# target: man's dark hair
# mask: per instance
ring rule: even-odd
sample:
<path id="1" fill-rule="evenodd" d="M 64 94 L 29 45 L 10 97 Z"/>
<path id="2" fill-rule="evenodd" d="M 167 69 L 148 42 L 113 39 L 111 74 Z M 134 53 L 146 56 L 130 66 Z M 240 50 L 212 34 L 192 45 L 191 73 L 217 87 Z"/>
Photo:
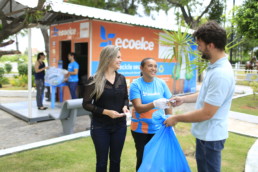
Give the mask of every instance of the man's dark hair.
<path id="1" fill-rule="evenodd" d="M 71 52 L 67 54 L 70 55 L 74 57 L 75 57 L 76 54 L 74 52 Z"/>
<path id="2" fill-rule="evenodd" d="M 67 54 L 73 56 L 74 60 L 77 61 L 77 58 L 75 53 L 74 52 L 70 52 Z"/>
<path id="3" fill-rule="evenodd" d="M 224 50 L 227 42 L 227 37 L 225 29 L 222 28 L 217 22 L 213 21 L 209 21 L 201 26 L 193 33 L 193 37 L 198 40 L 199 39 L 205 42 L 206 44 L 213 43 L 217 49 Z"/>

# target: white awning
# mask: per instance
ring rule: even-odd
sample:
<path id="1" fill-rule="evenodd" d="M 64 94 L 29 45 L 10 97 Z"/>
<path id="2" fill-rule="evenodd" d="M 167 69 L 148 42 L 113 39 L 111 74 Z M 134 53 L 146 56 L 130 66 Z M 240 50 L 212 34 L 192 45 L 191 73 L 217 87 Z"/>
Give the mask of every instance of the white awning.
<path id="1" fill-rule="evenodd" d="M 100 20 L 107 21 L 122 23 L 132 25 L 142 26 L 164 30 L 178 31 L 178 26 L 165 23 L 162 23 L 158 21 L 147 18 L 129 15 L 118 12 L 115 12 L 107 10 L 79 5 L 64 2 L 60 2 L 60 0 L 47 0 L 46 3 L 51 5 L 51 7 L 52 7 L 50 11 L 58 13 L 68 14 L 70 15 L 81 16 L 87 18 Z M 25 6 L 32 8 L 36 6 L 37 5 L 37 1 L 35 0 L 31 1 L 25 0 L 14 0 L 17 2 Z M 192 32 L 191 28 L 190 30 L 189 28 L 188 32 Z M 182 31 L 184 31 L 184 29 L 182 26 Z"/>

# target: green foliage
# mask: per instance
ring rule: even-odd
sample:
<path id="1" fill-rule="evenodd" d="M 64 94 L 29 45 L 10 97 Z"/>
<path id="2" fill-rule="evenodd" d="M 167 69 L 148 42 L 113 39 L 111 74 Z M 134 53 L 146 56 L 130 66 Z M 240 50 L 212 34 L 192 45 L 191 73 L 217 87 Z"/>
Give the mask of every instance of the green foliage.
<path id="1" fill-rule="evenodd" d="M 23 63 L 28 61 L 28 56 L 24 54 L 19 54 L 17 55 L 5 55 L 0 58 L 0 62 L 14 62 Z"/>
<path id="2" fill-rule="evenodd" d="M 28 73 L 28 69 L 26 68 L 28 68 L 27 64 L 26 64 L 22 63 L 24 64 L 19 64 L 18 67 L 18 71 L 19 75 L 27 75 Z"/>
<path id="3" fill-rule="evenodd" d="M 223 1 L 219 0 L 215 0 L 215 2 L 211 7 L 209 10 L 208 14 L 209 16 L 208 15 L 208 20 L 214 20 L 219 23 L 223 22 L 225 18 L 221 17 L 223 16 L 224 5 Z"/>
<path id="4" fill-rule="evenodd" d="M 10 83 L 12 86 L 19 87 L 27 87 L 28 83 L 28 76 L 26 75 L 19 75 L 19 76 L 11 80 L 10 79 Z"/>
<path id="5" fill-rule="evenodd" d="M 37 23 L 43 18 L 46 13 L 46 11 L 52 10 L 51 9 L 51 5 L 46 5 L 48 6 L 44 6 L 43 9 L 39 10 L 34 10 L 26 9 L 25 16 L 25 20 L 28 24 L 31 23 Z"/>
<path id="6" fill-rule="evenodd" d="M 242 6 L 238 9 L 237 10 L 236 14 L 233 21 L 234 21 L 235 24 L 237 24 L 237 31 L 241 33 L 248 38 L 257 39 L 258 39 L 258 34 L 257 30 L 258 26 L 258 17 L 257 13 L 258 9 L 258 5 L 257 0 L 246 0 Z"/>
<path id="7" fill-rule="evenodd" d="M 257 59 L 258 57 L 258 51 L 257 49 L 254 53 L 254 54 L 256 57 Z"/>
<path id="8" fill-rule="evenodd" d="M 0 67 L 0 77 L 4 77 L 3 76 L 5 73 L 5 71 L 3 67 Z"/>
<path id="9" fill-rule="evenodd" d="M 231 41 L 229 41 L 228 42 L 225 47 L 225 52 L 228 53 L 229 53 L 229 50 L 238 46 L 244 42 L 244 39 L 242 39 L 236 36 L 233 41 L 230 40 L 231 36 L 231 34 L 234 34 L 231 32 L 230 31 L 227 35 L 227 40 L 229 40 Z"/>
<path id="10" fill-rule="evenodd" d="M 146 14 L 150 16 L 152 11 L 160 12 L 158 11 L 163 10 L 167 13 L 170 9 L 174 8 L 173 11 L 175 11 L 175 15 L 177 16 L 177 21 L 178 25 L 180 25 L 184 23 L 191 28 L 195 28 L 199 26 L 201 22 L 201 20 L 205 18 L 206 19 L 210 18 L 217 21 L 221 21 L 224 6 L 221 0 L 215 0 L 211 1 L 211 6 L 206 10 L 208 3 L 205 2 L 207 1 L 189 0 L 139 0 L 140 3 L 144 6 L 145 12 Z M 211 10 L 210 8 L 212 8 L 216 10 Z M 177 11 L 180 10 L 180 12 Z"/>
<path id="11" fill-rule="evenodd" d="M 5 69 L 7 73 L 10 73 L 12 69 L 12 65 L 8 63 L 5 64 Z"/>
<path id="12" fill-rule="evenodd" d="M 168 52 L 162 52 L 166 54 L 164 58 L 164 60 L 170 62 L 175 61 L 176 63 L 175 67 L 173 69 L 172 73 L 172 77 L 176 80 L 180 78 L 180 70 L 182 70 L 182 65 L 184 58 L 186 64 L 185 68 L 187 76 L 186 79 L 191 79 L 192 77 L 192 68 L 191 63 L 189 57 L 190 54 L 194 55 L 198 55 L 197 51 L 192 49 L 191 46 L 196 45 L 197 45 L 193 40 L 193 38 L 188 33 L 189 28 L 186 28 L 184 32 L 180 26 L 177 31 L 172 32 L 164 30 L 165 34 L 160 35 L 163 39 L 160 40 L 161 45 L 163 45 L 169 47 Z"/>
<path id="13" fill-rule="evenodd" d="M 9 81 L 8 78 L 4 77 L 4 75 L 5 71 L 3 67 L 0 67 L 0 88 L 1 88 L 3 84 L 8 84 Z"/>
<path id="14" fill-rule="evenodd" d="M 118 11 L 124 13 L 133 15 L 137 14 L 137 6 L 135 5 L 136 1 L 132 0 L 131 1 L 125 0 L 106 0 L 108 1 L 102 0 L 68 0 L 69 3 L 72 3 L 92 7 L 109 10 L 114 11 Z"/>
<path id="15" fill-rule="evenodd" d="M 0 77 L 0 87 L 1 89 L 2 85 L 7 84 L 9 84 L 9 81 L 7 77 Z"/>
<path id="16" fill-rule="evenodd" d="M 24 63 L 20 64 L 18 66 L 18 71 L 19 75 L 28 75 L 28 65 Z M 34 66 L 32 66 L 32 74 L 36 73 L 35 72 Z"/>

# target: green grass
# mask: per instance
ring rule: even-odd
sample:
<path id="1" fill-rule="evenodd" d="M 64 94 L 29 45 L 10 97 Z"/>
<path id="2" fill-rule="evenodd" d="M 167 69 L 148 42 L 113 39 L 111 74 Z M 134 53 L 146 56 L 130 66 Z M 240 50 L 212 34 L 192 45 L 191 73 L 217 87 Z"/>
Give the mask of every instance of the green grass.
<path id="1" fill-rule="evenodd" d="M 72 172 L 70 171 L 79 172 L 91 172 L 95 171 L 95 163 L 96 163 L 94 146 L 90 137 L 78 139 L 40 148 L 6 156 L 0 158 L 0 171 L 9 172 Z M 229 172 L 244 171 L 244 167 L 247 153 L 256 139 L 230 133 L 230 136 L 226 143 L 223 153 L 222 167 L 222 171 Z M 188 162 L 191 168 L 192 172 L 196 172 L 196 165 L 194 157 L 195 149 L 195 139 L 190 133 L 190 124 L 184 124 L 182 123 L 177 125 L 176 130 L 178 139 L 187 157 Z M 135 164 L 136 160 L 134 143 L 129 128 L 128 131 L 124 148 L 121 160 L 121 172 L 135 172 Z"/>
<path id="2" fill-rule="evenodd" d="M 233 111 L 249 114 L 258 116 L 258 100 L 254 100 L 253 95 L 248 95 L 250 96 L 246 96 L 235 99 L 233 99 L 231 107 L 231 111 Z"/>
<path id="3" fill-rule="evenodd" d="M 78 172 L 91 172 L 95 171 L 95 163 L 96 163 L 94 146 L 90 137 L 87 137 L 57 144 L 6 156 L 0 158 L 0 171 L 9 172 L 69 172 L 73 171 Z M 226 142 L 224 150 L 222 152 L 222 172 L 229 172 L 244 171 L 247 154 L 248 151 L 256 140 L 255 138 L 248 137 L 232 133 L 229 133 L 229 137 Z M 181 146 L 187 158 L 187 160 L 191 168 L 192 172 L 197 172 L 196 164 L 194 156 L 195 152 L 195 139 L 190 132 L 190 124 L 180 123 L 176 127 L 177 136 Z M 121 160 L 121 172 L 134 172 L 136 159 L 134 143 L 129 127 Z M 254 115 L 258 115 L 258 101 L 254 101 L 252 95 L 233 100 L 231 110 Z M 257 108 L 244 108 L 242 107 L 249 106 Z"/>

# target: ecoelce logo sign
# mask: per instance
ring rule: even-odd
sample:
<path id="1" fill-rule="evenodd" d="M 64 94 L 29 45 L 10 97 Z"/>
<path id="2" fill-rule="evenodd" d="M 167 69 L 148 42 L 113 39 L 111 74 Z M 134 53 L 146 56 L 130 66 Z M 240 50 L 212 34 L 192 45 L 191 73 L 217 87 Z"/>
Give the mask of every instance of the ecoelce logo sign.
<path id="1" fill-rule="evenodd" d="M 115 45 L 121 48 L 128 49 L 145 50 L 147 50 L 152 51 L 154 48 L 154 42 L 150 41 L 146 41 L 144 37 L 142 37 L 138 40 L 130 39 L 126 39 L 128 38 L 123 39 L 118 37 L 114 41 L 114 45 Z M 109 39 L 112 39 L 116 37 L 116 34 L 114 33 L 110 33 L 108 34 L 107 35 L 106 30 L 102 25 L 100 28 L 100 36 L 103 41 L 103 42 L 100 43 L 100 47 L 104 47 L 108 45 L 112 45 L 112 41 Z"/>

